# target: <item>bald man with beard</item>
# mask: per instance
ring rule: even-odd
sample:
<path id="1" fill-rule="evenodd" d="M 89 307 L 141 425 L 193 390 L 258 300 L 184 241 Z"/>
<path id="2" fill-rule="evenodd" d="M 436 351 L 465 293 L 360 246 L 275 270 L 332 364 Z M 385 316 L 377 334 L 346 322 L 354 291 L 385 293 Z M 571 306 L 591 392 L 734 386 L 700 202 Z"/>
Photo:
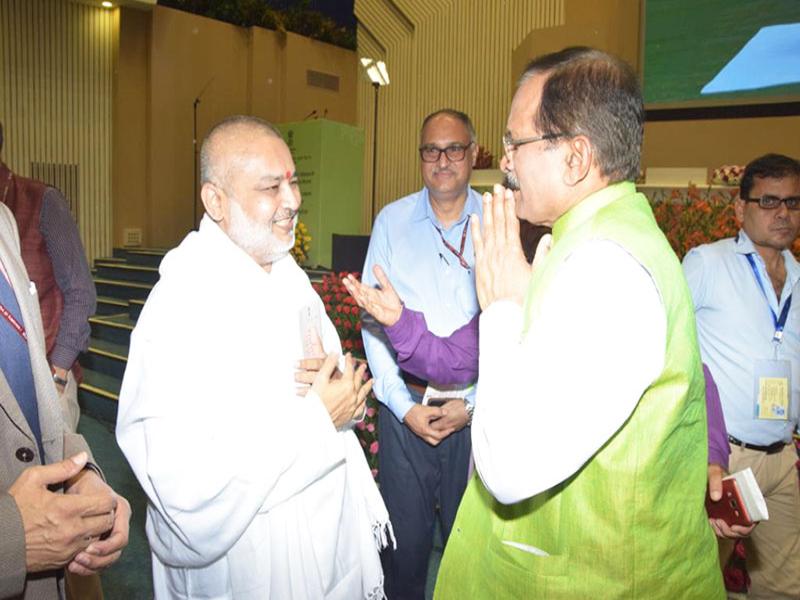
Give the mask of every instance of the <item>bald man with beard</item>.
<path id="1" fill-rule="evenodd" d="M 148 497 L 147 535 L 151 547 L 155 598 L 318 599 L 343 600 L 383 597 L 383 577 L 378 555 L 389 534 L 388 516 L 351 426 L 362 413 L 371 382 L 363 383 L 364 366 L 356 370 L 350 355 L 339 361 L 340 341 L 308 279 L 290 255 L 301 197 L 291 152 L 272 125 L 253 117 L 230 117 L 211 130 L 201 149 L 202 200 L 206 211 L 198 231 L 190 233 L 161 263 L 160 276 L 132 335 L 130 356 L 121 391 L 116 437 Z M 297 371 L 297 364 L 306 358 L 317 374 Z"/>

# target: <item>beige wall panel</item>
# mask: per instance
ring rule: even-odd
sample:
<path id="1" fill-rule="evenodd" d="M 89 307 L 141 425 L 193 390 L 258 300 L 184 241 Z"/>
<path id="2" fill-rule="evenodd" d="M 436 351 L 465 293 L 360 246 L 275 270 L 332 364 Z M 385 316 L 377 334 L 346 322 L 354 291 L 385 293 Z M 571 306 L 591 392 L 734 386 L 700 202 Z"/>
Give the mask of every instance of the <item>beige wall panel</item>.
<path id="1" fill-rule="evenodd" d="M 450 3 L 449 0 L 431 0 L 428 2 L 421 2 L 418 0 L 395 0 L 394 3 L 397 7 L 404 15 L 408 15 L 411 20 L 416 23 L 422 22 L 433 17 L 440 11 L 449 7 Z"/>
<path id="2" fill-rule="evenodd" d="M 390 0 L 370 0 L 355 6 L 355 12 L 361 25 L 369 28 L 374 36 L 385 47 L 405 42 L 414 30 L 414 24 L 408 17 L 409 13 L 401 11 L 398 5 Z"/>
<path id="3" fill-rule="evenodd" d="M 153 246 L 148 234 L 149 188 L 149 151 L 149 58 L 151 13 L 128 8 L 120 8 L 119 13 L 120 22 L 114 91 L 113 165 L 114 246 L 124 245 L 123 232 L 124 228 L 137 228 L 143 231 L 143 246 Z"/>
<path id="4" fill-rule="evenodd" d="M 174 246 L 193 226 L 193 155 L 192 136 L 194 99 L 202 93 L 198 111 L 198 152 L 200 141 L 211 127 L 226 116 L 247 112 L 248 45 L 250 40 L 247 30 L 217 21 L 158 6 L 153 9 L 152 38 L 150 57 L 150 183 L 149 238 L 154 246 Z M 198 200 L 197 217 L 202 217 L 202 207 Z"/>
<path id="5" fill-rule="evenodd" d="M 285 36 L 277 32 L 254 27 L 249 29 L 250 39 L 250 51 L 248 84 L 249 88 L 249 104 L 248 109 L 250 113 L 270 121 L 279 122 L 284 120 L 283 111 L 285 100 L 286 89 L 283 84 L 285 68 L 284 51 Z"/>
<path id="6" fill-rule="evenodd" d="M 322 117 L 353 125 L 357 124 L 355 94 L 358 63 L 356 56 L 352 51 L 291 33 L 287 33 L 284 51 L 286 100 L 282 120 L 286 122 L 301 120 L 314 111 L 316 117 Z M 312 70 L 337 77 L 339 81 L 339 90 L 335 91 L 307 85 L 307 70 Z"/>
<path id="7" fill-rule="evenodd" d="M 728 164 L 746 165 L 750 160 L 769 152 L 776 152 L 800 159 L 800 116 L 790 117 L 777 117 L 657 122 L 646 123 L 645 128 L 642 163 L 643 167 L 706 167 L 712 169 Z"/>
<path id="8" fill-rule="evenodd" d="M 499 160 L 501 149 L 500 139 L 505 129 L 505 120 L 512 93 L 512 52 L 531 30 L 561 25 L 564 18 L 563 0 L 497 0 L 490 2 L 475 0 L 356 0 L 355 10 L 359 23 L 359 55 L 368 56 L 379 46 L 384 48 L 391 84 L 379 92 L 377 151 L 378 160 L 376 197 L 378 208 L 421 187 L 417 153 L 419 125 L 426 114 L 439 108 L 450 107 L 466 111 L 474 120 L 480 144 L 486 146 Z M 366 143 L 363 230 L 369 232 L 372 179 L 373 89 L 362 77 L 359 85 L 358 122 L 366 131 Z"/>
<path id="9" fill-rule="evenodd" d="M 583 45 L 602 49 L 621 57 L 637 69 L 639 60 L 640 0 L 564 0 L 565 19 L 559 26 L 531 31 L 513 52 L 512 67 L 514 83 L 523 70 L 528 61 L 534 57 L 570 46 Z"/>
<path id="10" fill-rule="evenodd" d="M 111 183 L 113 51 L 117 25 L 116 12 L 89 5 L 55 0 L 1 0 L 0 6 L 0 118 L 7 132 L 3 158 L 17 173 L 31 176 L 31 162 L 78 166 L 77 190 L 69 193 L 76 204 L 79 229 L 89 260 L 107 254 L 111 251 L 112 223 Z"/>

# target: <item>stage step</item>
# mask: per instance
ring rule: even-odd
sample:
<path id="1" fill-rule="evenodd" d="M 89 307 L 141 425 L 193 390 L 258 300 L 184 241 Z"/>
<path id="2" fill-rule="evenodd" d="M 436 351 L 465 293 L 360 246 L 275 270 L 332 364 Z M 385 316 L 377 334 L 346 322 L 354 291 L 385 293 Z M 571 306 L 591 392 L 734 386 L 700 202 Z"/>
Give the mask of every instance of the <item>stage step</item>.
<path id="1" fill-rule="evenodd" d="M 97 302 L 96 315 L 103 316 L 115 315 L 125 313 L 129 311 L 129 303 L 124 300 L 107 296 L 97 296 Z"/>
<path id="2" fill-rule="evenodd" d="M 128 300 L 133 298 L 142 299 L 146 299 L 153 286 L 149 284 L 100 278 L 95 277 L 94 280 L 97 294 L 99 295 L 112 297 L 123 300 Z"/>
<path id="3" fill-rule="evenodd" d="M 95 260 L 94 279 L 97 295 L 97 314 L 89 319 L 91 334 L 88 350 L 80 355 L 80 363 L 83 367 L 84 379 L 79 387 L 79 400 L 83 411 L 102 421 L 115 423 L 119 393 L 127 362 L 131 334 L 146 299 L 159 277 L 157 265 L 167 251 L 162 249 L 114 249 L 114 256 Z"/>
<path id="4" fill-rule="evenodd" d="M 83 368 L 83 380 L 79 386 L 78 393 L 79 402 L 82 410 L 94 417 L 110 423 L 116 423 L 117 406 L 121 384 L 121 380 L 112 376 L 91 369 Z"/>
<path id="5" fill-rule="evenodd" d="M 91 338 L 89 342 L 89 347 L 87 351 L 81 355 L 80 360 L 82 367 L 95 371 L 113 376 L 121 380 L 127 365 L 128 346 L 97 338 Z"/>
<path id="6" fill-rule="evenodd" d="M 140 314 L 144 306 L 145 302 L 144 300 L 133 299 L 129 301 L 129 315 L 130 319 L 134 321 L 138 320 Z"/>
<path id="7" fill-rule="evenodd" d="M 157 282 L 159 275 L 158 268 L 146 266 L 126 264 L 112 261 L 102 260 L 95 260 L 96 277 L 101 279 L 130 282 L 129 281 L 153 285 Z"/>
<path id="8" fill-rule="evenodd" d="M 96 316 L 89 319 L 93 338 L 102 340 L 121 345 L 128 346 L 130 342 L 130 335 L 136 323 L 126 314 L 107 317 L 100 317 Z"/>
<path id="9" fill-rule="evenodd" d="M 156 248 L 114 248 L 113 255 L 118 258 L 122 258 L 126 259 L 127 263 L 131 265 L 138 265 L 156 267 L 159 265 L 164 256 L 168 251 L 168 249 Z"/>

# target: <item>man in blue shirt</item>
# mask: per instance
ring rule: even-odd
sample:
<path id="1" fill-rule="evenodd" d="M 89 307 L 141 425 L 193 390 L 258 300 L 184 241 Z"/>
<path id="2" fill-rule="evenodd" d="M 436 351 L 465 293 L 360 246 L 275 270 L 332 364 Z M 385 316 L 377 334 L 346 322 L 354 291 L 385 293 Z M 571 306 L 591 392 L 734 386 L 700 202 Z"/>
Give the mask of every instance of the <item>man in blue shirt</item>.
<path id="1" fill-rule="evenodd" d="M 390 599 L 423 598 L 438 506 L 442 534 L 446 542 L 466 485 L 471 447 L 469 432 L 475 390 L 468 386 L 453 391 L 440 407 L 420 403 L 427 389 L 436 388 L 436 383 L 420 380 L 398 368 L 396 357 L 379 324 L 366 318 L 362 329 L 367 358 L 375 380 L 374 391 L 384 406 L 379 413 L 380 442 L 379 465 L 380 486 L 397 538 L 397 549 L 384 551 L 385 590 Z M 481 196 L 468 185 L 477 152 L 475 130 L 467 114 L 447 108 L 428 115 L 421 126 L 420 169 L 425 188 L 385 206 L 375 220 L 363 273 L 364 281 L 371 286 L 377 282 L 371 268 L 380 264 L 409 308 L 423 312 L 432 331 L 444 337 L 470 320 L 479 311 L 474 278 L 474 256 L 468 221 L 481 213 Z"/>
<path id="2" fill-rule="evenodd" d="M 800 161 L 771 153 L 753 161 L 745 169 L 734 211 L 742 227 L 737 236 L 695 248 L 686 255 L 683 265 L 695 305 L 699 343 L 702 356 L 717 382 L 731 446 L 730 472 L 751 468 L 767 501 L 769 520 L 761 523 L 747 541 L 747 567 L 751 578 L 750 598 L 800 598 L 800 492 L 795 464 L 797 456 L 790 438 L 797 425 L 800 394 L 800 266 L 789 250 L 800 232 Z"/>

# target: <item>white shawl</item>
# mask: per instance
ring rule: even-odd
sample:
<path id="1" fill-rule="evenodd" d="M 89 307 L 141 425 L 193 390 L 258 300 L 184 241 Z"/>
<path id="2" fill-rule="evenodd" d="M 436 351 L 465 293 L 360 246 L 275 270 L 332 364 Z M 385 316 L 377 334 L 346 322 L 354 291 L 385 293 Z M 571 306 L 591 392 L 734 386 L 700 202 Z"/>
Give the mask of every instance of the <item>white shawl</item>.
<path id="1" fill-rule="evenodd" d="M 147 532 L 153 555 L 155 598 L 264 599 L 325 599 L 383 598 L 382 575 L 378 554 L 391 531 L 386 510 L 353 431 L 337 432 L 317 395 L 296 396 L 294 377 L 296 361 L 302 358 L 300 311 L 310 304 L 317 304 L 321 317 L 324 350 L 341 352 L 338 337 L 306 275 L 289 256 L 275 263 L 267 274 L 206 216 L 197 232 L 190 233 L 162 262 L 159 282 L 150 295 L 132 335 L 130 355 L 121 390 L 117 428 L 117 440 L 149 498 Z"/>

